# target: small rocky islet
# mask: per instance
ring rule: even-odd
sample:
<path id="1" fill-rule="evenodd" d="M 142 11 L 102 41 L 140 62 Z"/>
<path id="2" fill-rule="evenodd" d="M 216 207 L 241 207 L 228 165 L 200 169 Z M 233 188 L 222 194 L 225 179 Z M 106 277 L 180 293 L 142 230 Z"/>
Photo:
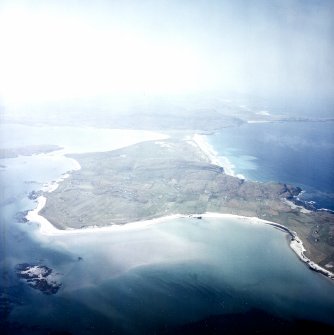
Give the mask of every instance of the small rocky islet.
<path id="1" fill-rule="evenodd" d="M 17 276 L 25 282 L 31 287 L 38 290 L 47 295 L 56 294 L 62 285 L 62 284 L 59 280 L 60 274 L 55 272 L 50 268 L 44 265 L 39 265 L 26 263 L 22 263 L 16 265 L 15 269 Z"/>

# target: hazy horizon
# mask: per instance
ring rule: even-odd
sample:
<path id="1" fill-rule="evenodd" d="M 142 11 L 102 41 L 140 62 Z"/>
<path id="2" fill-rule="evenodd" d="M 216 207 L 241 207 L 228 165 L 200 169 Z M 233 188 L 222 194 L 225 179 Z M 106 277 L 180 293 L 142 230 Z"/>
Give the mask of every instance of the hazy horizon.
<path id="1" fill-rule="evenodd" d="M 0 104 L 7 109 L 58 102 L 110 101 L 123 97 L 196 95 L 205 92 L 218 92 L 228 97 L 229 92 L 279 99 L 307 99 L 322 102 L 329 100 L 334 94 L 333 52 L 334 28 L 334 3 L 330 1 L 265 1 L 261 0 L 249 1 L 103 1 L 25 1 L 5 0 L 0 3 L 0 44 L 2 48 L 0 55 Z"/>

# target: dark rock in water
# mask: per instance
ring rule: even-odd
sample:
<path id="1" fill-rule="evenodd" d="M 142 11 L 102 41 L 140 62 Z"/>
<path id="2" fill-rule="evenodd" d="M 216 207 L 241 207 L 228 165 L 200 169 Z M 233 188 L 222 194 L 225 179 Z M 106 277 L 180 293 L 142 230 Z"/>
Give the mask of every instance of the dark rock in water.
<path id="1" fill-rule="evenodd" d="M 304 207 L 306 209 L 312 211 L 316 211 L 317 209 L 315 205 L 315 202 L 311 201 L 305 201 L 298 199 L 300 198 L 293 197 L 291 200 L 295 205 Z"/>
<path id="2" fill-rule="evenodd" d="M 286 184 L 283 184 L 282 187 L 282 189 L 280 193 L 285 198 L 288 200 L 292 200 L 296 198 L 302 191 L 303 190 L 299 187 L 296 187 L 290 186 Z"/>
<path id="3" fill-rule="evenodd" d="M 303 207 L 308 210 L 312 211 L 316 211 L 317 209 L 314 201 L 304 201 L 299 198 L 300 194 L 304 191 L 299 187 L 292 187 L 285 184 L 283 184 L 283 187 L 281 193 L 287 200 L 292 201 L 295 205 Z"/>
<path id="4" fill-rule="evenodd" d="M 28 198 L 31 200 L 35 200 L 40 196 L 42 195 L 42 191 L 32 191 L 28 194 Z"/>
<path id="5" fill-rule="evenodd" d="M 34 265 L 26 263 L 16 265 L 16 273 L 18 277 L 22 279 L 31 287 L 39 290 L 45 294 L 56 294 L 61 286 L 62 284 L 58 281 L 59 274 L 55 274 L 52 269 L 46 266 L 42 265 Z"/>

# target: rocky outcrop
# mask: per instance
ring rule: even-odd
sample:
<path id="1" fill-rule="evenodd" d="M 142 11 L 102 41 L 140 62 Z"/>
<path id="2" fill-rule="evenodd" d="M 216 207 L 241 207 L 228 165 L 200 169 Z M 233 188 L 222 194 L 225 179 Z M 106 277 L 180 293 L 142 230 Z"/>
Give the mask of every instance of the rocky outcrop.
<path id="1" fill-rule="evenodd" d="M 47 295 L 56 294 L 62 285 L 59 281 L 59 273 L 54 273 L 52 269 L 44 265 L 35 265 L 26 263 L 22 263 L 17 265 L 15 270 L 18 277 L 27 283 L 31 287 L 38 290 Z"/>

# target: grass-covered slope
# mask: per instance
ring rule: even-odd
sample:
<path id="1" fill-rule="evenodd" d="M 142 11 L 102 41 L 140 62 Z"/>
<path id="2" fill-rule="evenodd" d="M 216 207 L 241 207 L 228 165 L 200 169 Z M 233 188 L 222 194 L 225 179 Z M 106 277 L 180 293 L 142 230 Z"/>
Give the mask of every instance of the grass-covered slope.
<path id="1" fill-rule="evenodd" d="M 203 213 L 208 211 L 256 217 L 280 223 L 297 232 L 312 255 L 312 259 L 321 264 L 334 261 L 334 245 L 333 240 L 334 226 L 332 214 L 323 212 L 302 213 L 299 208 L 293 209 L 283 200 L 299 193 L 299 189 L 284 184 L 274 183 L 262 183 L 246 181 L 225 174 L 223 168 L 210 163 L 205 155 L 192 141 L 166 140 L 141 143 L 111 152 L 79 154 L 70 156 L 79 161 L 82 169 L 71 173 L 70 177 L 61 183 L 57 190 L 46 195 L 48 199 L 42 213 L 50 222 L 60 229 L 119 224 L 158 217 L 176 213 L 185 214 Z"/>

